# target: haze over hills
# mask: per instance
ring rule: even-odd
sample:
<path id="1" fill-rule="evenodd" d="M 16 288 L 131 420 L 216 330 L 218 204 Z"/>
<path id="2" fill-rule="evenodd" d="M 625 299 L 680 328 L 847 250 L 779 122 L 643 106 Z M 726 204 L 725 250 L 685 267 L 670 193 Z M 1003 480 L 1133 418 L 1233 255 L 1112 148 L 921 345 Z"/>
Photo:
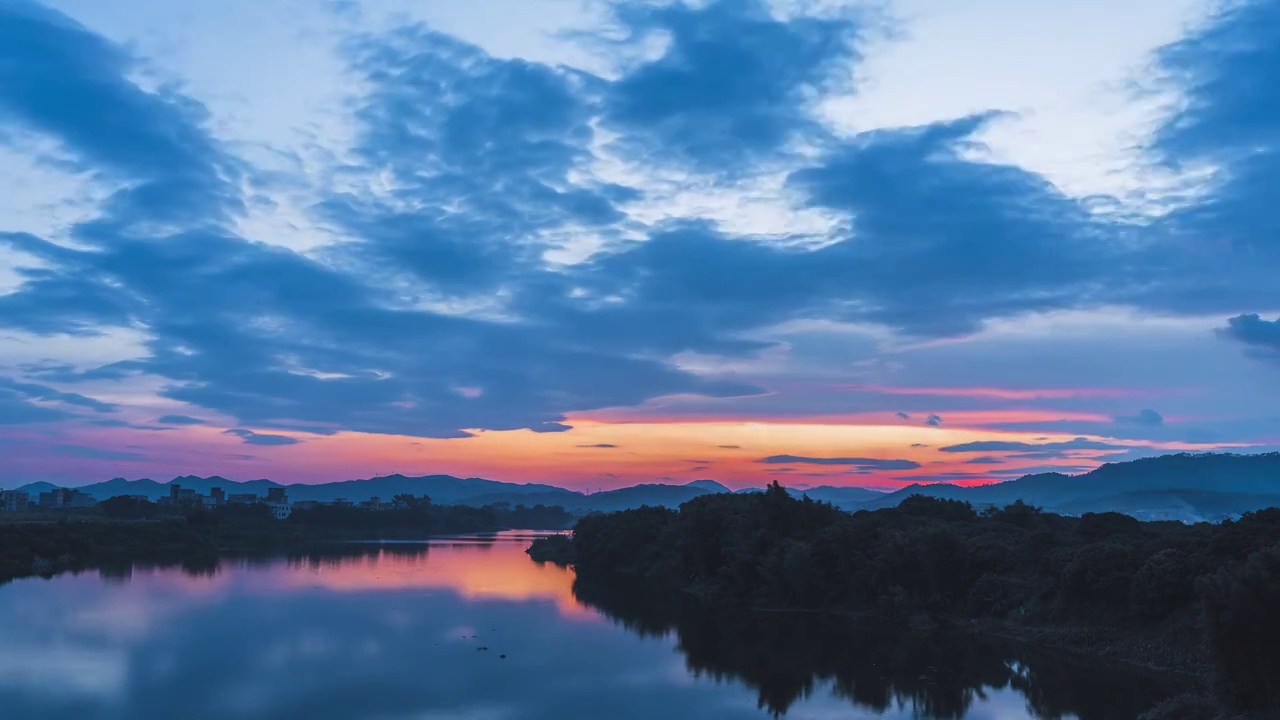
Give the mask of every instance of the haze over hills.
<path id="1" fill-rule="evenodd" d="M 1005 505 L 1019 500 L 1056 512 L 1068 514 L 1111 511 L 1122 512 L 1141 517 L 1165 517 L 1190 520 L 1217 519 L 1264 507 L 1280 506 L 1280 452 L 1254 455 L 1218 454 L 1174 454 L 1104 465 L 1076 477 L 1057 473 L 1034 474 L 1006 482 L 967 488 L 950 484 L 912 485 L 863 504 L 865 510 L 896 506 L 902 500 L 915 494 L 970 502 L 975 505 Z"/>
<path id="2" fill-rule="evenodd" d="M 824 486 L 811 488 L 788 488 L 791 494 L 825 502 L 850 511 L 891 507 L 914 494 L 966 501 L 978 506 L 1006 505 L 1018 500 L 1063 514 L 1115 511 L 1142 517 L 1188 520 L 1217 520 L 1264 507 L 1280 506 L 1280 453 L 1253 455 L 1213 454 L 1176 454 L 1106 465 L 1077 476 L 1054 473 L 1034 474 L 1006 482 L 970 487 L 942 483 L 910 486 L 890 493 L 859 487 Z M 480 506 L 497 503 L 559 505 L 575 513 L 621 510 L 645 505 L 675 507 L 703 494 L 733 492 L 714 480 L 700 480 L 684 484 L 643 484 L 588 494 L 547 484 L 526 484 L 439 475 L 413 477 L 396 474 L 372 478 L 320 484 L 293 484 L 285 486 L 266 479 L 238 482 L 219 477 L 182 476 L 165 483 L 147 479 L 130 481 L 120 478 L 79 488 L 99 500 L 118 495 L 144 495 L 153 500 L 168 494 L 173 482 L 206 495 L 212 487 L 222 487 L 228 494 L 249 493 L 264 495 L 269 487 L 288 487 L 290 499 L 328 502 L 342 498 L 358 502 L 375 496 L 387 500 L 399 494 L 428 495 L 437 503 Z M 33 494 L 47 491 L 55 486 L 41 481 L 18 488 Z"/>

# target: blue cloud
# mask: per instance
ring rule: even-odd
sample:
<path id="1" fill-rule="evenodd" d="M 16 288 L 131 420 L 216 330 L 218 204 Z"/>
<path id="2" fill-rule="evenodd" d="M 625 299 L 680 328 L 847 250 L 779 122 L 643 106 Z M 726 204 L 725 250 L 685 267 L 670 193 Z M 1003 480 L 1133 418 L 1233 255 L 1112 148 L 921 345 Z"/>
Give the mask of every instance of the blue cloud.
<path id="1" fill-rule="evenodd" d="M 335 246 L 322 260 L 251 242 L 220 226 L 220 206 L 195 207 L 180 224 L 145 204 L 108 204 L 111 220 L 77 228 L 89 246 L 73 250 L 27 235 L 0 236 L 1 241 L 39 258 L 45 267 L 29 271 L 20 290 L 0 298 L 0 324 L 44 334 L 91 331 L 112 326 L 147 327 L 149 356 L 81 373 L 65 368 L 44 368 L 63 382 L 147 374 L 170 379 L 160 395 L 233 416 L 246 425 L 460 437 L 466 428 L 568 430 L 561 420 L 568 411 L 637 404 L 657 395 L 684 393 L 731 395 L 755 390 L 742 384 L 702 380 L 650 355 L 598 339 L 583 343 L 573 332 L 574 314 L 555 319 L 550 312 L 523 323 L 489 321 L 403 308 L 407 299 L 386 280 L 393 263 L 427 280 L 508 275 L 522 283 L 527 298 L 566 291 L 553 272 L 525 267 L 536 255 L 523 255 L 512 239 L 556 224 L 616 220 L 607 199 L 627 195 L 618 188 L 581 191 L 554 188 L 574 164 L 586 125 L 573 108 L 582 101 L 568 92 L 574 81 L 544 67 L 496 60 L 449 39 L 411 28 L 388 39 L 354 41 L 352 54 L 374 89 L 372 99 L 358 117 L 366 129 L 359 152 L 370 164 L 389 163 L 427 215 L 412 222 L 431 224 L 431 208 L 459 202 L 468 221 L 448 231 L 463 255 L 447 251 L 438 262 L 414 263 L 397 242 L 434 241 L 410 232 L 388 239 L 373 230 L 395 228 L 404 218 L 372 205 L 369 214 L 341 214 L 337 197 L 320 209 L 360 232 L 361 240 Z M 196 149 L 173 161 L 200 177 L 220 177 L 221 151 L 192 114 L 174 111 L 163 117 L 171 136 Z M 115 109 L 144 128 L 170 105 L 149 103 L 141 96 Z M 490 260 L 467 264 L 471 243 L 491 242 L 492 271 L 472 271 Z M 156 186 L 185 182 L 165 169 L 129 165 L 136 173 L 153 172 Z M 62 71 L 104 78 L 111 64 L 91 69 L 71 65 Z M 129 230 L 142 225 L 169 233 L 160 242 Z M 355 258 L 380 256 L 388 266 L 355 268 Z M 432 175 L 414 158 L 442 156 Z M 122 92 L 140 92 L 121 77 L 108 83 Z M 456 387 L 484 388 L 480 397 L 459 397 Z M 400 75 L 391 72 L 402 59 L 408 68 Z M 215 195 L 227 188 L 210 182 Z"/>
<path id="2" fill-rule="evenodd" d="M 80 394 L 63 392 L 41 385 L 30 383 L 23 383 L 7 378 L 0 377 L 0 391 L 7 391 L 32 400 L 52 402 L 89 409 L 102 413 L 116 412 L 120 409 L 117 405 L 100 401 Z"/>
<path id="3" fill-rule="evenodd" d="M 1159 413 L 1150 409 L 1143 409 L 1133 415 L 1121 415 L 1115 416 L 1114 420 L 1119 423 L 1134 425 L 1153 427 L 1157 427 L 1164 424 L 1164 417 Z"/>
<path id="4" fill-rule="evenodd" d="M 0 386 L 0 425 L 18 425 L 36 423 L 56 422 L 71 417 L 70 413 L 60 410 L 32 404 L 25 394 Z"/>
<path id="5" fill-rule="evenodd" d="M 1237 312 L 1247 307 L 1272 309 L 1280 303 L 1280 287 L 1273 280 L 1280 259 L 1280 219 L 1275 212 L 1273 188 L 1280 185 L 1280 51 L 1275 39 L 1280 26 L 1280 1 L 1249 0 L 1221 4 L 1215 14 L 1198 30 L 1159 51 L 1157 58 L 1165 86 L 1178 94 L 1178 104 L 1157 129 L 1147 150 L 1159 161 L 1176 171 L 1208 169 L 1212 171 L 1191 202 L 1176 206 L 1154 229 L 1165 241 L 1157 244 L 1155 262 L 1165 270 L 1160 294 L 1149 301 L 1181 312 Z"/>
<path id="6" fill-rule="evenodd" d="M 964 461 L 964 464 L 981 465 L 1001 465 L 1005 464 L 1005 460 L 990 456 L 981 456 Z"/>
<path id="7" fill-rule="evenodd" d="M 1221 334 L 1245 345 L 1253 352 L 1268 358 L 1280 360 L 1280 319 L 1273 321 L 1264 320 L 1256 314 L 1247 314 L 1231 318 L 1226 328 L 1221 330 Z"/>
<path id="8" fill-rule="evenodd" d="M 976 146 L 972 136 L 1001 115 L 988 113 L 920 127 L 874 131 L 854 137 L 814 167 L 794 172 L 789 184 L 806 193 L 812 206 L 845 214 L 851 231 L 842 241 L 815 253 L 825 271 L 805 274 L 805 281 L 822 283 L 825 297 L 845 297 L 856 302 L 861 317 L 920 334 L 952 334 L 973 330 L 984 319 L 1030 311 L 1075 307 L 1088 302 L 1090 287 L 1119 262 L 1111 245 L 1114 229 L 1094 218 L 1082 203 L 1065 195 L 1039 175 L 1016 167 L 970 160 L 964 153 Z"/>
<path id="9" fill-rule="evenodd" d="M 1066 454 L 1076 451 L 1107 450 L 1128 450 L 1127 446 L 1091 440 L 1081 437 L 1069 441 L 1057 442 L 1031 443 L 1016 441 L 978 441 L 941 447 L 939 451 L 950 453 L 1003 452 L 1021 453 L 1009 457 L 1026 458 L 1048 458 L 1070 456 Z"/>
<path id="10" fill-rule="evenodd" d="M 193 215 L 202 217 L 235 210 L 238 205 L 224 176 L 234 170 L 200 127 L 207 115 L 203 107 L 168 89 L 146 92 L 127 78 L 137 69 L 134 57 L 60 13 L 25 0 L 8 0 L 0 5 L 0 120 L 9 120 L 59 139 L 73 156 L 74 167 L 131 183 L 108 201 L 108 214 L 131 215 L 144 212 L 152 219 L 177 220 Z"/>
<path id="11" fill-rule="evenodd" d="M 139 461 L 148 459 L 146 455 L 134 452 L 108 450 L 86 446 L 69 444 L 58 444 L 50 446 L 49 450 L 54 454 L 87 459 L 117 461 Z"/>
<path id="12" fill-rule="evenodd" d="M 155 422 L 164 425 L 203 425 L 208 423 L 204 420 L 184 415 L 175 415 L 171 414 L 157 418 Z"/>
<path id="13" fill-rule="evenodd" d="M 616 22 L 625 35 L 622 44 L 633 46 L 661 34 L 667 44 L 660 57 L 637 64 L 605 91 L 605 121 L 611 127 L 625 134 L 622 144 L 650 161 L 681 160 L 704 172 L 737 172 L 752 164 L 774 160 L 793 139 L 826 139 L 809 106 L 811 98 L 833 84 L 849 81 L 853 62 L 860 58 L 855 45 L 860 24 L 848 18 L 775 18 L 763 0 L 714 0 L 698 7 L 681 2 L 662 5 L 640 2 L 624 2 L 613 5 Z"/>
<path id="14" fill-rule="evenodd" d="M 321 203 L 320 211 L 354 241 L 342 248 L 344 257 L 383 273 L 408 272 L 431 283 L 433 291 L 462 295 L 482 294 L 516 280 L 516 273 L 535 271 L 548 244 L 542 235 L 565 225 L 604 227 L 624 219 L 614 203 L 634 196 L 634 191 L 605 184 L 583 186 L 569 181 L 569 174 L 589 161 L 594 109 L 585 89 L 592 79 L 580 73 L 519 60 L 497 60 L 475 47 L 420 27 L 409 26 L 387 34 L 360 37 L 347 44 L 350 63 L 369 88 L 355 116 L 362 130 L 357 149 L 364 173 L 390 173 L 397 189 L 390 195 L 337 194 Z"/>
<path id="15" fill-rule="evenodd" d="M 247 444 L 265 446 L 282 446 L 300 444 L 302 441 L 292 437 L 280 435 L 258 433 L 250 430 L 237 428 L 224 431 L 223 434 L 235 435 L 243 439 L 243 442 Z"/>
<path id="16" fill-rule="evenodd" d="M 1035 174 L 1013 167 L 964 159 L 973 137 L 994 116 L 984 115 L 929 126 L 864 133 L 835 149 L 816 166 L 793 173 L 789 183 L 809 197 L 811 205 L 848 214 L 851 231 L 817 250 L 724 234 L 704 222 L 679 222 L 657 228 L 646 241 L 597 255 L 580 284 L 592 289 L 595 282 L 628 302 L 586 310 L 554 306 L 582 334 L 644 349 L 749 354 L 768 345 L 745 338 L 747 331 L 791 319 L 816 317 L 877 322 L 920 335 L 947 335 L 970 331 L 992 317 L 1081 306 L 1109 274 L 1124 269 L 1114 246 L 1114 229 Z"/>
<path id="17" fill-rule="evenodd" d="M 919 468 L 919 463 L 903 459 L 882 459 L 849 457 L 821 458 L 786 455 L 774 455 L 756 461 L 765 464 L 798 464 L 850 466 L 858 470 L 907 470 Z"/>
<path id="18" fill-rule="evenodd" d="M 1148 310 L 1243 312 L 1280 303 L 1274 280 L 1276 220 L 1267 210 L 1267 189 L 1280 184 L 1277 100 L 1276 2 L 1237 3 L 1159 59 L 1188 101 L 1162 124 L 1149 150 L 1174 167 L 1213 164 L 1219 172 L 1203 197 L 1146 226 L 1120 222 L 1023 168 L 973 159 L 977 138 L 1003 115 L 990 111 L 934 124 L 832 137 L 814 121 L 809 101 L 856 64 L 864 18 L 774 18 L 761 1 L 612 5 L 624 53 L 661 35 L 662 52 L 626 66 L 615 79 L 491 54 L 418 25 L 349 39 L 343 53 L 362 95 L 353 104 L 356 142 L 334 173 L 357 179 L 384 177 L 386 190 L 325 191 L 310 211 L 335 237 L 330 245 L 306 255 L 243 238 L 233 221 L 244 205 L 239 186 L 256 172 L 209 135 L 206 109 L 174 88 L 144 89 L 132 80 L 138 62 L 129 52 L 55 12 L 27 2 L 0 1 L 0 121 L 55 139 L 74 167 L 116 189 L 92 220 L 66 229 L 74 244 L 0 232 L 0 244 L 38 258 L 40 267 L 20 269 L 21 288 L 0 297 L 0 325 L 43 335 L 85 334 L 123 327 L 146 330 L 146 355 L 84 371 L 48 363 L 23 369 L 42 384 L 159 376 L 162 396 L 233 417 L 247 427 L 329 433 L 344 430 L 460 438 L 471 428 L 564 431 L 567 413 L 643 402 L 662 395 L 740 396 L 760 391 L 747 383 L 709 380 L 676 368 L 669 358 L 685 351 L 746 357 L 770 347 L 758 330 L 796 318 L 872 322 L 921 337 L 966 334 L 990 320 L 1029 312 L 1125 304 Z M 624 160 L 654 166 L 670 162 L 730 179 L 805 164 L 787 182 L 807 207 L 841 218 L 842 226 L 820 246 L 734 234 L 700 218 L 673 218 L 646 225 L 626 213 L 643 191 L 599 181 L 590 174 L 598 127 L 613 133 Z M 108 413 L 114 405 L 26 383 L 0 387 L 0 419 L 62 418 L 32 399 Z M 1242 314 L 1223 333 L 1261 351 L 1271 347 L 1270 323 Z M 577 233 L 602 247 L 581 265 L 551 266 L 545 256 Z M 1204 237 L 1229 239 L 1232 252 L 1206 263 L 1180 241 Z M 1070 450 L 1026 443 L 1005 450 L 1039 455 Z M 484 318 L 455 310 L 469 301 L 485 305 Z M 787 152 L 798 141 L 812 146 L 804 160 Z"/>

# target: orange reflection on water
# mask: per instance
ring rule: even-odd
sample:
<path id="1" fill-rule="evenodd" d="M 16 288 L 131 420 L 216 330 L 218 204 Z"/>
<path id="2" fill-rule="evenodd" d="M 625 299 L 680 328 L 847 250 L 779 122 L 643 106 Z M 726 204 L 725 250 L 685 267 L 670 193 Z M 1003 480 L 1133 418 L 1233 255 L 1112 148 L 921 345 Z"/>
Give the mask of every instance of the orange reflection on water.
<path id="1" fill-rule="evenodd" d="M 567 569 L 533 562 L 525 552 L 530 540 L 527 536 L 504 533 L 493 539 L 464 538 L 432 540 L 425 553 L 397 552 L 410 549 L 404 545 L 379 551 L 376 555 L 293 564 L 286 571 L 270 574 L 273 584 L 282 589 L 313 587 L 339 592 L 358 592 L 421 589 L 438 589 L 451 591 L 468 600 L 551 600 L 563 616 L 584 619 L 598 616 L 579 602 L 572 593 L 573 573 Z"/>

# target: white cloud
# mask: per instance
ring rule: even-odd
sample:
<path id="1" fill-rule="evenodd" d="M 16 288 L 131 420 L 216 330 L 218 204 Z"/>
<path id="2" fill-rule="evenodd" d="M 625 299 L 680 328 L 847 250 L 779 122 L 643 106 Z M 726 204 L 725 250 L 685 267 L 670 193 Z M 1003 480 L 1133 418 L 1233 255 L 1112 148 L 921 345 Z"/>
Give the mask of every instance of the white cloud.
<path id="1" fill-rule="evenodd" d="M 1061 3 L 1018 0 L 896 0 L 889 11 L 903 21 L 903 34 L 872 47 L 860 72 L 862 80 L 857 96 L 831 99 L 825 107 L 828 118 L 845 131 L 923 124 L 997 108 L 1020 114 L 1017 120 L 1000 123 L 987 135 L 994 158 L 1042 173 L 1070 194 L 1129 193 L 1150 178 L 1139 178 L 1129 149 L 1145 134 L 1153 106 L 1135 101 L 1129 83 L 1142 72 L 1152 50 L 1181 36 L 1188 23 L 1202 16 L 1207 0 L 1138 0 L 1122 3 L 1094 0 Z"/>

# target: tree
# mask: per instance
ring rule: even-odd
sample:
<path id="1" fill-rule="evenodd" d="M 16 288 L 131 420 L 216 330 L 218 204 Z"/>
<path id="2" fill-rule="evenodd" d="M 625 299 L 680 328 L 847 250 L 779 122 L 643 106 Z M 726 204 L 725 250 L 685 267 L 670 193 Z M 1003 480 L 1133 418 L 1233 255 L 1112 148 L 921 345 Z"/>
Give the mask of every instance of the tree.
<path id="1" fill-rule="evenodd" d="M 1280 544 L 1252 553 L 1241 567 L 1221 569 L 1203 583 L 1204 608 L 1210 647 L 1215 656 L 1219 691 L 1238 710 L 1246 712 L 1274 712 L 1280 705 L 1280 613 Z"/>
<path id="2" fill-rule="evenodd" d="M 432 502 L 429 496 L 425 495 L 417 497 L 410 493 L 402 493 L 394 496 L 393 501 L 397 504 L 412 509 L 419 509 L 431 507 Z"/>
<path id="3" fill-rule="evenodd" d="M 159 507 L 148 500 L 129 496 L 116 496 L 101 502 L 98 507 L 109 517 L 120 519 L 137 519 L 153 517 L 158 513 Z"/>

